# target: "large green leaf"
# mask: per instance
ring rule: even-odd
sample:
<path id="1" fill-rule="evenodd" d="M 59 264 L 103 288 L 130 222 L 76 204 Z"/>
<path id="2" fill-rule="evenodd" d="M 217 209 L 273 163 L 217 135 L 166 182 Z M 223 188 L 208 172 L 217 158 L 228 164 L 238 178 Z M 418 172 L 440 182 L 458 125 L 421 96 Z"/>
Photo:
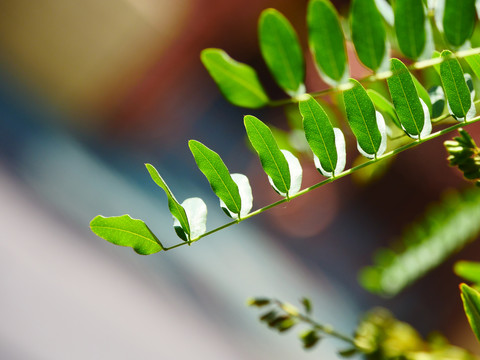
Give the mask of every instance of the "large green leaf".
<path id="1" fill-rule="evenodd" d="M 441 55 L 444 59 L 440 67 L 440 73 L 443 85 L 450 109 L 455 117 L 459 119 L 464 119 L 472 104 L 470 92 L 466 83 L 464 76 L 463 71 L 459 62 L 450 51 L 444 50 Z"/>
<path id="2" fill-rule="evenodd" d="M 458 261 L 454 266 L 454 272 L 459 276 L 470 282 L 473 282 L 480 285 L 480 262 L 462 261 Z"/>
<path id="3" fill-rule="evenodd" d="M 224 51 L 220 49 L 210 48 L 202 51 L 201 56 L 201 60 L 204 65 L 226 99 L 235 105 L 248 108 L 258 108 L 268 104 L 269 99 L 260 82 L 254 69 L 247 65 L 234 60 Z"/>
<path id="4" fill-rule="evenodd" d="M 386 45 L 386 32 L 381 15 L 377 9 L 374 0 L 353 0 L 351 7 L 351 26 L 352 38 L 358 57 L 363 64 L 374 71 L 380 67 L 386 55 L 387 46 Z"/>
<path id="5" fill-rule="evenodd" d="M 166 183 L 153 165 L 147 163 L 145 165 L 153 181 L 160 187 L 164 190 L 167 196 L 169 209 L 172 215 L 178 220 L 180 225 L 187 237 L 185 240 L 188 240 L 190 233 L 190 229 L 188 219 L 186 213 L 184 209 L 178 202 L 169 188 Z"/>
<path id="6" fill-rule="evenodd" d="M 93 232 L 100 237 L 114 244 L 133 248 L 136 253 L 143 255 L 149 255 L 160 251 L 164 248 L 161 243 L 142 220 L 132 218 L 128 215 L 113 217 L 105 217 L 98 214 L 90 223 L 90 227 Z"/>
<path id="7" fill-rule="evenodd" d="M 461 284 L 460 286 L 462 302 L 463 302 L 465 312 L 468 320 L 472 329 L 476 336 L 478 341 L 480 341 L 480 293 L 476 290 L 465 284 Z"/>
<path id="8" fill-rule="evenodd" d="M 384 120 L 380 113 L 376 113 L 374 106 L 366 91 L 360 83 L 354 79 L 350 79 L 353 87 L 343 93 L 347 117 L 350 126 L 357 140 L 358 150 L 365 156 L 369 158 L 373 158 L 380 155 L 385 151 L 386 145 L 386 132 Z"/>
<path id="9" fill-rule="evenodd" d="M 307 12 L 307 19 L 309 35 L 309 45 L 319 70 L 323 78 L 333 86 L 348 78 L 347 57 L 345 46 L 345 40 L 337 12 L 329 0 L 310 0 Z"/>
<path id="10" fill-rule="evenodd" d="M 252 145 L 258 154 L 263 168 L 266 173 L 271 179 L 276 188 L 280 193 L 288 195 L 291 184 L 289 165 L 284 155 L 279 148 L 268 126 L 254 116 L 248 115 L 244 117 L 244 123 L 248 137 Z"/>
<path id="11" fill-rule="evenodd" d="M 320 163 L 319 171 L 326 176 L 332 176 L 342 171 L 338 166 L 339 162 L 345 164 L 345 151 L 338 153 L 336 137 L 334 129 L 327 115 L 319 103 L 313 97 L 306 95 L 305 99 L 299 102 L 299 108 L 303 118 L 303 124 L 306 137 L 310 147 Z"/>
<path id="12" fill-rule="evenodd" d="M 259 21 L 259 42 L 262 55 L 267 65 L 279 86 L 292 96 L 296 96 L 304 92 L 305 64 L 302 50 L 296 33 L 289 21 L 279 12 L 274 9 L 267 9 L 262 12 Z"/>
<path id="13" fill-rule="evenodd" d="M 424 8 L 421 0 L 403 0 L 395 2 L 395 30 L 397 37 L 397 41 L 401 51 L 406 56 L 411 59 L 418 59 L 422 53 L 425 47 L 426 40 L 425 19 Z"/>
<path id="14" fill-rule="evenodd" d="M 191 151 L 199 168 L 206 177 L 215 193 L 225 204 L 230 211 L 235 214 L 239 214 L 241 210 L 241 199 L 237 185 L 233 180 L 227 168 L 218 154 L 199 142 L 194 140 L 189 140 L 189 146 Z"/>
<path id="15" fill-rule="evenodd" d="M 399 59 L 390 59 L 391 65 L 392 76 L 387 79 L 389 89 L 394 105 L 402 126 L 408 135 L 414 138 L 424 137 L 431 132 L 431 126 L 429 110 L 420 99 L 412 77 L 406 66 Z"/>
<path id="16" fill-rule="evenodd" d="M 443 24 L 444 34 L 449 43 L 458 47 L 462 45 L 470 38 L 473 33 L 475 22 L 475 0 L 445 0 L 445 4 L 443 20 Z"/>

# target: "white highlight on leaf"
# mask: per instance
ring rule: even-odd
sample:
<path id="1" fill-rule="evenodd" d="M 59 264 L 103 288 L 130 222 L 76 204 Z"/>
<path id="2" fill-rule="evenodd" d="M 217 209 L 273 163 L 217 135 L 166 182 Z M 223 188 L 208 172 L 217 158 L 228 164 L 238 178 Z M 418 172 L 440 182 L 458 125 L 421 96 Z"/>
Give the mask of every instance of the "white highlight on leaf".
<path id="1" fill-rule="evenodd" d="M 385 152 L 387 143 L 387 130 L 386 126 L 385 121 L 381 113 L 377 111 L 375 111 L 377 126 L 381 136 L 381 141 L 377 152 L 373 154 L 370 154 L 366 152 L 362 149 L 360 145 L 357 140 L 357 148 L 360 153 L 364 156 L 370 159 L 380 156 Z"/>
<path id="2" fill-rule="evenodd" d="M 288 191 L 288 195 L 291 196 L 297 193 L 301 189 L 302 175 L 303 171 L 300 163 L 298 159 L 290 152 L 286 150 L 281 150 L 287 161 L 289 167 L 290 177 L 290 187 Z M 276 192 L 282 196 L 286 197 L 287 195 L 277 189 L 272 180 L 270 176 L 268 176 L 269 182 Z"/>
<path id="3" fill-rule="evenodd" d="M 201 198 L 195 197 L 186 199 L 181 205 L 184 209 L 187 216 L 188 221 L 190 229 L 190 239 L 194 239 L 200 236 L 206 232 L 207 206 Z M 179 229 L 185 233 L 184 229 L 181 227 L 180 223 L 176 217 L 173 217 L 174 221 L 174 227 Z"/>
<path id="4" fill-rule="evenodd" d="M 443 21 L 445 4 L 445 0 L 436 0 L 434 4 L 434 16 L 436 25 L 438 30 L 442 33 L 444 32 L 443 25 Z"/>
<path id="5" fill-rule="evenodd" d="M 390 26 L 394 26 L 394 14 L 391 5 L 385 0 L 375 0 L 376 5 L 378 10 L 381 14 L 385 20 Z"/>
<path id="6" fill-rule="evenodd" d="M 435 46 L 433 36 L 432 28 L 429 19 L 428 15 L 425 10 L 426 10 L 424 6 L 425 22 L 424 21 L 425 34 L 425 43 L 424 48 L 418 59 L 420 62 L 420 60 L 424 60 L 431 59 L 433 53 L 435 49 Z"/>
<path id="7" fill-rule="evenodd" d="M 248 179 L 245 175 L 237 173 L 233 173 L 231 176 L 233 181 L 237 184 L 239 191 L 241 202 L 240 217 L 244 217 L 251 211 L 253 204 L 253 199 L 252 190 Z M 227 213 L 227 215 L 234 219 L 238 219 L 238 214 L 231 212 L 227 207 L 224 202 L 220 198 L 220 205 L 223 210 Z"/>
<path id="8" fill-rule="evenodd" d="M 385 72 L 390 71 L 390 44 L 388 40 L 388 38 L 385 43 L 385 50 L 383 58 L 381 63 L 379 67 L 376 71 L 377 72 Z"/>
<path id="9" fill-rule="evenodd" d="M 464 122 L 465 121 L 470 120 L 475 117 L 476 113 L 476 107 L 474 102 L 475 96 L 475 90 L 473 87 L 473 81 L 471 75 L 467 73 L 464 73 L 464 77 L 467 84 L 468 85 L 469 81 L 471 85 L 471 89 L 469 86 L 471 101 L 471 106 L 467 112 L 465 117 L 463 118 L 457 118 L 453 113 L 449 104 L 448 99 L 447 101 L 447 105 L 449 114 L 458 121 L 460 122 Z"/>
<path id="10" fill-rule="evenodd" d="M 420 102 L 421 103 L 424 115 L 424 121 L 422 125 L 422 130 L 420 131 L 420 135 L 409 134 L 402 125 L 403 130 L 407 133 L 407 135 L 413 139 L 417 139 L 426 137 L 430 134 L 432 130 L 432 126 L 430 114 L 428 107 L 424 101 L 422 100 L 424 99 L 419 98 Z"/>
<path id="11" fill-rule="evenodd" d="M 291 97 L 295 99 L 300 98 L 301 96 L 305 94 L 306 90 L 305 85 L 302 83 L 301 83 L 298 88 L 297 90 L 293 91 L 285 90 L 287 94 Z"/>
<path id="12" fill-rule="evenodd" d="M 318 65 L 316 60 L 315 62 L 315 66 L 317 71 L 320 75 L 324 82 L 333 87 L 335 87 L 341 84 L 347 84 L 350 77 L 350 72 L 348 64 L 348 60 L 345 66 L 344 72 L 341 77 L 340 80 L 335 80 L 331 78 L 323 72 L 323 71 Z"/>
<path id="13" fill-rule="evenodd" d="M 339 174 L 344 170 L 346 163 L 346 155 L 345 138 L 343 132 L 338 128 L 334 128 L 335 142 L 336 149 L 337 155 L 337 162 L 334 170 L 334 174 Z M 332 172 L 329 172 L 324 169 L 323 168 L 320 161 L 318 157 L 314 153 L 314 162 L 316 167 L 321 174 L 326 177 L 331 177 L 333 176 Z"/>

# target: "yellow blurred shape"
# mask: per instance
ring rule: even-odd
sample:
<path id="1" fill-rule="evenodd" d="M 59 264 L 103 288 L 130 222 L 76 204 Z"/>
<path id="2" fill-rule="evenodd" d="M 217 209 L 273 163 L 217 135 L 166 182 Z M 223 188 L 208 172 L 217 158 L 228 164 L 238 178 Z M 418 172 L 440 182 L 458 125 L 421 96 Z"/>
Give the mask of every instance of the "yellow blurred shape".
<path id="1" fill-rule="evenodd" d="M 37 0 L 1 0 L 0 5 L 0 57 L 9 70 L 22 77 L 22 81 L 48 96 L 55 104 L 69 111 L 90 112 L 102 112 L 115 104 L 135 82 L 145 69 L 152 64 L 172 41 L 178 33 L 189 9 L 190 0 Z"/>

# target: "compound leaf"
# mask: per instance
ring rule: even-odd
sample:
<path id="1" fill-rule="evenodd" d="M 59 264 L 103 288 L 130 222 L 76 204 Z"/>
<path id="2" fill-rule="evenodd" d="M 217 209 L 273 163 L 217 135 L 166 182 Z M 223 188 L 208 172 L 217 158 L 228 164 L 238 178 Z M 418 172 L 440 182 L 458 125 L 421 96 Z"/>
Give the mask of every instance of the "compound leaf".
<path id="1" fill-rule="evenodd" d="M 454 116 L 460 119 L 465 117 L 472 104 L 470 92 L 465 80 L 463 71 L 459 62 L 450 51 L 445 50 L 440 54 L 444 59 L 440 67 L 440 72 L 441 78 L 449 106 Z"/>
<path id="2" fill-rule="evenodd" d="M 449 43 L 457 47 L 463 45 L 467 39 L 469 39 L 473 33 L 475 22 L 475 0 L 445 0 L 443 23 L 444 34 Z"/>
<path id="3" fill-rule="evenodd" d="M 236 214 L 239 214 L 241 210 L 241 200 L 237 184 L 234 182 L 227 168 L 218 154 L 199 142 L 194 140 L 189 140 L 189 146 L 191 151 L 199 168 L 206 177 L 215 193 L 225 204 L 230 211 Z"/>
<path id="4" fill-rule="evenodd" d="M 310 0 L 307 12 L 307 20 L 309 36 L 309 45 L 320 73 L 325 80 L 332 85 L 336 85 L 349 76 L 346 76 L 347 66 L 347 56 L 345 46 L 345 40 L 338 15 L 334 7 L 329 0 Z"/>
<path id="5" fill-rule="evenodd" d="M 341 169 L 337 166 L 341 163 L 345 164 L 345 151 L 338 153 L 336 137 L 334 129 L 326 113 L 320 104 L 310 95 L 306 95 L 305 99 L 299 102 L 299 108 L 303 118 L 303 124 L 306 137 L 310 147 L 317 158 L 320 165 L 319 170 L 324 176 L 331 176 L 342 171 L 343 167 Z"/>
<path id="6" fill-rule="evenodd" d="M 113 217 L 105 217 L 98 214 L 90 223 L 90 227 L 93 232 L 100 237 L 114 244 L 133 248 L 136 253 L 143 255 L 149 255 L 160 251 L 164 248 L 161 243 L 142 220 L 132 218 L 128 215 Z"/>
<path id="7" fill-rule="evenodd" d="M 352 38 L 358 57 L 363 64 L 374 71 L 378 69 L 382 63 L 385 56 L 387 48 L 386 43 L 386 32 L 382 18 L 377 8 L 374 0 L 353 0 L 351 7 L 351 26 Z"/>
<path id="8" fill-rule="evenodd" d="M 477 338 L 478 341 L 480 341 L 480 293 L 476 290 L 469 286 L 465 284 L 461 284 L 460 286 L 462 302 L 463 302 L 465 312 L 470 325 Z"/>
<path id="9" fill-rule="evenodd" d="M 411 59 L 418 59 L 424 49 L 426 41 L 425 18 L 424 8 L 421 0 L 402 0 L 395 2 L 395 30 L 399 47 L 404 55 Z"/>
<path id="10" fill-rule="evenodd" d="M 187 236 L 185 238 L 181 236 L 184 240 L 188 241 L 188 237 L 190 236 L 190 230 L 188 218 L 186 213 L 183 207 L 178 202 L 169 188 L 166 183 L 160 175 L 156 168 L 152 165 L 147 163 L 145 165 L 153 181 L 160 187 L 164 190 L 168 200 L 168 206 L 171 213 L 174 218 L 178 220 L 179 224 Z"/>
<path id="11" fill-rule="evenodd" d="M 254 116 L 248 115 L 244 117 L 244 122 L 248 138 L 259 156 L 263 169 L 270 178 L 278 192 L 284 194 L 288 194 L 291 183 L 289 165 L 284 155 L 279 148 L 268 126 Z"/>
<path id="12" fill-rule="evenodd" d="M 409 136 L 414 138 L 423 137 L 429 134 L 431 130 L 430 116 L 428 108 L 420 99 L 412 77 L 406 66 L 398 59 L 394 58 L 390 60 L 391 64 L 391 70 L 394 75 L 387 79 L 389 90 L 397 113 L 403 128 Z"/>
<path id="13" fill-rule="evenodd" d="M 385 151 L 386 145 L 386 132 L 384 120 L 380 113 L 376 112 L 373 104 L 366 91 L 360 83 L 353 79 L 349 79 L 353 86 L 351 89 L 344 91 L 344 100 L 348 122 L 357 140 L 358 150 L 365 156 L 369 158 L 373 158 L 380 155 Z"/>
<path id="14" fill-rule="evenodd" d="M 248 108 L 257 108 L 262 107 L 268 104 L 269 99 L 258 78 L 254 69 L 247 65 L 236 61 L 229 56 L 226 52 L 220 49 L 210 48 L 202 51 L 200 59 L 226 99 L 235 105 Z"/>
<path id="15" fill-rule="evenodd" d="M 262 12 L 259 21 L 259 42 L 262 55 L 268 67 L 279 86 L 291 96 L 296 96 L 304 92 L 305 64 L 302 50 L 296 33 L 289 21 L 278 11 L 274 9 L 267 9 Z"/>

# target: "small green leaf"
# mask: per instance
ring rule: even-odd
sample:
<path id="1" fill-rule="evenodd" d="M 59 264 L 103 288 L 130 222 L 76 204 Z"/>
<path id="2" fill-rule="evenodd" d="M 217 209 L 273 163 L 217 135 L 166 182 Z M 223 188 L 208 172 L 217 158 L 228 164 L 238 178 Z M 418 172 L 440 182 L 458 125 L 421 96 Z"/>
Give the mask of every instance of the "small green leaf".
<path id="1" fill-rule="evenodd" d="M 296 96 L 304 92 L 305 64 L 302 50 L 296 33 L 289 21 L 278 11 L 274 9 L 267 9 L 262 12 L 259 21 L 259 26 L 258 30 L 260 47 L 262 55 L 268 67 L 279 86 L 291 96 Z"/>
<path id="2" fill-rule="evenodd" d="M 435 86 L 428 90 L 428 92 L 432 105 L 432 112 L 431 117 L 434 119 L 442 115 L 445 107 L 445 95 L 442 87 L 440 86 Z"/>
<path id="3" fill-rule="evenodd" d="M 258 154 L 263 168 L 273 183 L 276 189 L 281 193 L 288 195 L 291 184 L 290 179 L 290 174 L 289 165 L 284 155 L 279 148 L 268 126 L 254 116 L 248 115 L 244 117 L 244 123 L 248 137 L 252 145 Z"/>
<path id="4" fill-rule="evenodd" d="M 459 276 L 463 278 L 468 281 L 479 284 L 480 282 L 480 262 L 462 261 L 458 261 L 454 266 L 454 272 Z"/>
<path id="5" fill-rule="evenodd" d="M 194 140 L 189 140 L 189 146 L 191 151 L 199 168 L 206 177 L 215 193 L 226 205 L 231 212 L 235 214 L 240 214 L 241 208 L 241 200 L 237 184 L 234 182 L 227 168 L 218 154 L 199 142 Z"/>
<path id="6" fill-rule="evenodd" d="M 234 173 L 230 175 L 235 183 L 236 183 L 238 187 L 241 200 L 241 206 L 240 217 L 244 217 L 249 213 L 252 208 L 253 204 L 253 199 L 252 190 L 248 178 L 242 174 Z M 228 216 L 234 219 L 238 219 L 239 215 L 231 212 L 226 206 L 224 202 L 220 198 L 220 206 Z"/>
<path id="7" fill-rule="evenodd" d="M 303 118 L 303 124 L 306 137 L 310 147 L 317 159 L 319 171 L 325 176 L 330 177 L 344 170 L 346 156 L 345 151 L 345 143 L 342 131 L 337 129 L 340 134 L 337 136 L 333 127 L 327 115 L 319 103 L 310 95 L 306 95 L 299 103 L 299 108 Z M 337 146 L 343 140 L 343 148 L 338 151 Z M 336 138 L 341 136 L 341 140 Z"/>
<path id="8" fill-rule="evenodd" d="M 184 209 L 178 202 L 169 188 L 166 183 L 160 175 L 156 168 L 152 165 L 147 163 L 145 165 L 152 179 L 158 186 L 164 190 L 168 200 L 168 206 L 171 213 L 173 217 L 179 221 L 179 224 L 187 236 L 183 240 L 188 241 L 190 234 L 190 229 L 188 219 L 186 213 Z"/>
<path id="9" fill-rule="evenodd" d="M 267 298 L 249 298 L 247 301 L 247 306 L 249 306 L 262 307 L 270 304 L 271 302 L 271 300 Z"/>
<path id="10" fill-rule="evenodd" d="M 373 104 L 363 86 L 357 80 L 349 79 L 354 86 L 350 89 L 343 92 L 344 100 L 348 122 L 357 140 L 357 148 L 363 155 L 369 158 L 373 158 L 382 154 L 386 148 L 386 130 L 384 120 L 380 113 L 376 112 Z"/>
<path id="11" fill-rule="evenodd" d="M 301 300 L 301 302 L 304 307 L 306 314 L 311 315 L 312 313 L 312 304 L 310 299 L 306 297 L 303 297 Z"/>
<path id="12" fill-rule="evenodd" d="M 329 84 L 334 86 L 348 79 L 347 57 L 345 45 L 345 40 L 341 25 L 336 10 L 329 0 L 310 0 L 307 12 L 307 20 L 309 35 L 309 45 L 319 71 L 322 77 Z"/>
<path id="13" fill-rule="evenodd" d="M 369 68 L 375 71 L 380 68 L 387 54 L 386 33 L 382 18 L 377 8 L 374 0 L 353 0 L 351 7 L 351 26 L 352 38 L 358 57 L 363 64 Z"/>
<path id="14" fill-rule="evenodd" d="M 463 302 L 464 308 L 466 315 L 471 327 L 477 338 L 480 342 L 480 293 L 474 289 L 465 284 L 461 284 L 460 287 L 461 293 L 461 297 Z"/>
<path id="15" fill-rule="evenodd" d="M 114 244 L 133 248 L 136 253 L 143 255 L 149 255 L 161 251 L 163 247 L 159 240 L 142 220 L 132 218 L 128 215 L 113 217 L 105 217 L 98 214 L 90 223 L 90 227 L 93 232 L 100 237 Z"/>
<path id="16" fill-rule="evenodd" d="M 409 58 L 415 60 L 419 58 L 425 48 L 426 40 L 425 19 L 424 8 L 422 2 L 418 0 L 403 0 L 395 2 L 395 30 L 399 47 L 403 54 Z"/>
<path id="17" fill-rule="evenodd" d="M 477 78 L 480 78 L 480 54 L 476 54 L 464 58 L 470 67 Z"/>
<path id="18" fill-rule="evenodd" d="M 449 105 L 453 115 L 458 119 L 463 119 L 467 114 L 472 104 L 470 92 L 466 83 L 463 72 L 459 62 L 450 51 L 444 50 L 441 55 L 445 60 L 441 63 L 440 72 L 443 85 Z"/>
<path id="19" fill-rule="evenodd" d="M 394 58 L 390 60 L 391 64 L 391 70 L 394 75 L 387 79 L 389 90 L 397 113 L 403 128 L 408 135 L 413 138 L 426 137 L 431 131 L 431 126 L 429 110 L 423 101 L 420 99 L 412 76 L 405 65 L 399 60 Z"/>
<path id="20" fill-rule="evenodd" d="M 470 38 L 473 33 L 475 22 L 475 0 L 445 0 L 443 23 L 444 34 L 449 43 L 457 47 L 462 45 Z"/>
<path id="21" fill-rule="evenodd" d="M 321 338 L 318 334 L 316 330 L 312 329 L 311 330 L 307 330 L 301 333 L 299 336 L 302 342 L 305 349 L 307 349 L 311 348 L 317 344 L 317 343 Z"/>
<path id="22" fill-rule="evenodd" d="M 220 49 L 210 48 L 202 51 L 200 59 L 226 99 L 234 105 L 249 108 L 257 108 L 262 107 L 268 104 L 269 99 L 258 78 L 254 69 L 247 65 L 233 60 L 227 53 Z"/>
<path id="23" fill-rule="evenodd" d="M 352 348 L 348 349 L 339 351 L 339 355 L 342 357 L 347 358 L 349 358 L 353 356 L 358 354 L 358 350 L 355 348 Z"/>
<path id="24" fill-rule="evenodd" d="M 376 91 L 371 89 L 367 89 L 367 93 L 377 109 L 385 115 L 389 115 L 388 116 L 398 128 L 403 130 L 401 124 L 394 107 L 392 103 L 382 95 Z"/>

